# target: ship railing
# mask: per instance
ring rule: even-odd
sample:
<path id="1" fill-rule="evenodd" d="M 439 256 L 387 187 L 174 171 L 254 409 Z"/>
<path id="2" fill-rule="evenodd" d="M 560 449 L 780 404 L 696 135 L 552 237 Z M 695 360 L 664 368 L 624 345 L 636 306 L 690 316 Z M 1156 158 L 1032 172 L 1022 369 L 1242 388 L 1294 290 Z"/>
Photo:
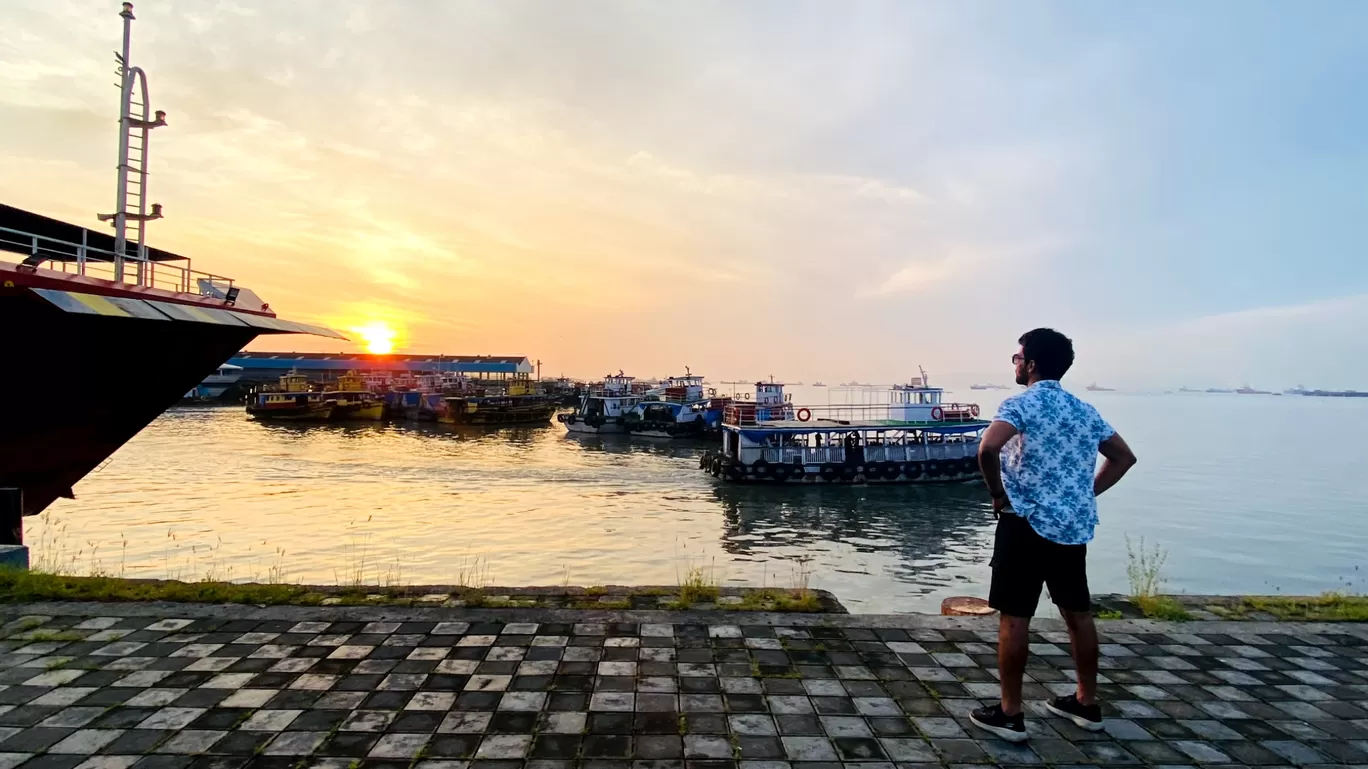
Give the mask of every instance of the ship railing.
<path id="1" fill-rule="evenodd" d="M 790 419 L 794 419 L 795 409 L 789 404 L 762 405 L 742 402 L 726 406 L 723 411 L 723 423 L 738 426 L 752 426 L 767 422 Z"/>
<path id="2" fill-rule="evenodd" d="M 232 278 L 191 269 L 189 259 L 184 260 L 185 266 L 166 261 L 155 261 L 147 258 L 145 248 L 140 255 L 136 247 L 124 256 L 121 274 L 115 263 L 116 251 L 25 232 L 0 226 L 0 255 L 37 267 L 63 273 L 95 278 L 128 285 L 156 288 L 179 293 L 209 294 L 210 287 L 225 293 L 232 290 L 235 282 Z M 86 232 L 82 229 L 83 241 Z"/>
<path id="3" fill-rule="evenodd" d="M 903 421 L 900 416 L 905 404 L 836 404 L 821 406 L 791 406 L 790 412 L 796 416 L 784 418 L 799 418 L 806 417 L 805 421 L 820 423 L 829 422 L 838 424 L 889 421 Z M 936 405 L 940 410 L 941 418 L 937 420 L 928 418 L 924 422 L 951 424 L 973 421 L 978 418 L 974 414 L 975 405 L 964 403 L 945 403 Z M 770 417 L 768 421 L 774 421 L 774 417 Z M 758 421 L 767 421 L 763 418 Z"/>
<path id="4" fill-rule="evenodd" d="M 957 442 L 935 444 L 870 445 L 863 446 L 863 461 L 867 463 L 931 461 L 960 459 L 976 456 L 976 442 Z M 743 462 L 751 463 L 761 459 L 771 464 L 790 464 L 796 461 L 807 464 L 845 463 L 848 450 L 841 444 L 820 446 L 798 445 L 755 447 L 745 447 L 741 449 Z"/>

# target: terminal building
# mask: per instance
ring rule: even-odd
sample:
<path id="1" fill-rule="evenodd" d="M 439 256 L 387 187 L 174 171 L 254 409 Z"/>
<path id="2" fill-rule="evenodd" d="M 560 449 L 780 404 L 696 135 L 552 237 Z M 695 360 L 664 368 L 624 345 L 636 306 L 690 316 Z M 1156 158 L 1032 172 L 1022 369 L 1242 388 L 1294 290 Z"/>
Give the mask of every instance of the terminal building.
<path id="1" fill-rule="evenodd" d="M 535 371 L 531 360 L 525 356 L 465 356 L 405 354 L 315 353 L 289 352 L 251 352 L 243 351 L 231 358 L 228 363 L 242 368 L 241 381 L 273 384 L 280 376 L 293 371 L 306 375 L 312 381 L 328 381 L 348 372 L 386 372 L 414 374 L 424 372 L 458 372 L 476 380 L 495 381 L 530 378 Z"/>

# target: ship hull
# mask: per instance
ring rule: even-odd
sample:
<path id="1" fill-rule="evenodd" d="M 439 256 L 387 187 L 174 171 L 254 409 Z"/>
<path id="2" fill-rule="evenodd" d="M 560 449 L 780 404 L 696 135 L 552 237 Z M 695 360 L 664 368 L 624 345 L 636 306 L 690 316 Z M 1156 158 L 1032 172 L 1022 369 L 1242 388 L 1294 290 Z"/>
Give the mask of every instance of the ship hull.
<path id="1" fill-rule="evenodd" d="M 786 483 L 877 484 L 933 484 L 958 483 L 981 480 L 982 475 L 976 458 L 969 457 L 906 462 L 787 464 L 743 464 L 714 452 L 706 452 L 700 459 L 700 470 L 724 482 L 765 484 Z"/>
<path id="2" fill-rule="evenodd" d="M 448 399 L 446 412 L 438 418 L 441 422 L 461 425 L 480 426 L 547 425 L 554 415 L 557 407 L 555 402 L 541 398 L 514 397 L 510 399 L 497 399 L 493 402 L 477 399 L 470 401 L 457 398 Z"/>
<path id="3" fill-rule="evenodd" d="M 383 401 L 376 400 L 371 402 L 357 403 L 338 403 L 333 406 L 329 419 L 333 421 L 383 421 L 385 413 L 385 406 Z"/>
<path id="4" fill-rule="evenodd" d="M 328 421 L 334 417 L 334 404 L 323 402 L 315 402 L 303 406 L 287 407 L 261 408 L 248 407 L 247 414 L 259 420 L 272 421 Z"/>
<path id="5" fill-rule="evenodd" d="M 628 431 L 623 425 L 617 422 L 611 422 L 598 425 L 592 425 L 578 419 L 572 422 L 567 419 L 562 422 L 569 433 L 580 434 L 624 434 Z"/>
<path id="6" fill-rule="evenodd" d="M 0 402 L 26 406 L 8 409 L 0 443 L 0 486 L 22 488 L 26 516 L 40 512 L 61 496 L 72 496 L 72 487 L 233 355 L 260 333 L 249 327 L 64 312 L 23 287 L 16 287 L 8 280 L 0 289 L 0 340 L 3 344 L 5 375 L 0 377 Z M 98 398 L 74 391 L 53 390 L 53 384 L 65 380 L 78 366 L 84 371 L 127 372 L 126 376 L 104 379 Z M 54 394 L 35 399 L 41 392 Z"/>

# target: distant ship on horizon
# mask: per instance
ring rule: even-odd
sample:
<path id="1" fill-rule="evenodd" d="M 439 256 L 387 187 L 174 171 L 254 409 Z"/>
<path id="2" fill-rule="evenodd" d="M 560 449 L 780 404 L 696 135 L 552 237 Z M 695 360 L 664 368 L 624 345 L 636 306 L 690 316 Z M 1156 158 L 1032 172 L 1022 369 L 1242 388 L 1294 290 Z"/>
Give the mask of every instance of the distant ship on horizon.
<path id="1" fill-rule="evenodd" d="M 1094 382 L 1093 381 L 1086 389 L 1091 392 L 1115 392 L 1114 388 L 1103 387 Z"/>
<path id="2" fill-rule="evenodd" d="M 1009 389 L 1008 386 L 997 384 L 972 384 L 970 387 L 971 390 L 1004 390 Z"/>
<path id="3" fill-rule="evenodd" d="M 1257 394 L 1272 394 L 1272 391 L 1267 391 L 1255 389 L 1246 384 L 1242 387 L 1235 390 L 1235 393 L 1244 395 Z"/>

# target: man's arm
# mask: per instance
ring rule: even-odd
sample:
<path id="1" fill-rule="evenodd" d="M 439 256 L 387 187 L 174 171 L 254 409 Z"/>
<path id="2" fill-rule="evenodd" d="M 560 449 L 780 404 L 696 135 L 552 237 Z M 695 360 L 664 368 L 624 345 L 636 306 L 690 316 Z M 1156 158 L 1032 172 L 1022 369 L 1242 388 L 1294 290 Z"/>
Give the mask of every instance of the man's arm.
<path id="1" fill-rule="evenodd" d="M 1099 451 L 1105 459 L 1097 474 L 1094 482 L 1094 495 L 1099 495 L 1116 484 L 1137 462 L 1137 458 L 1119 434 L 1114 433 L 1099 445 Z M 982 464 L 982 452 L 979 458 Z"/>
<path id="2" fill-rule="evenodd" d="M 993 499 L 994 512 L 999 512 L 1006 508 L 1006 495 L 1001 476 L 1001 463 L 1000 454 L 1007 441 L 1018 433 L 1017 429 L 1010 423 L 1003 421 L 993 421 L 982 436 L 978 453 L 978 461 L 983 477 Z"/>

